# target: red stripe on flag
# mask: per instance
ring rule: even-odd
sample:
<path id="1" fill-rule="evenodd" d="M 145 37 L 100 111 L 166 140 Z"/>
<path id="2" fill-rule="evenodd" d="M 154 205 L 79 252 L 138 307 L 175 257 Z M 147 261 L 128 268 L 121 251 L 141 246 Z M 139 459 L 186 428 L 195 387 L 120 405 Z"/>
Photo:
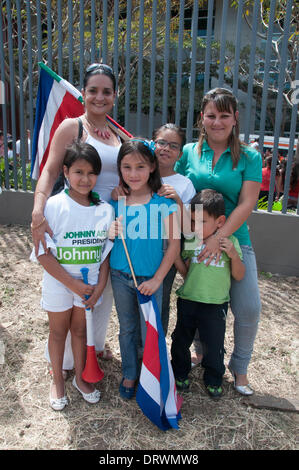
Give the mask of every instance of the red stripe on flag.
<path id="1" fill-rule="evenodd" d="M 118 128 L 125 133 L 128 137 L 133 138 L 133 135 L 130 133 L 123 127 L 119 124 L 112 118 L 107 113 L 106 117 L 114 126 Z"/>
<path id="2" fill-rule="evenodd" d="M 179 412 L 183 402 L 183 397 L 179 395 L 175 392 L 176 393 L 177 403 L 177 412 Z"/>
<path id="3" fill-rule="evenodd" d="M 161 367 L 159 357 L 159 353 L 153 355 L 153 351 L 159 352 L 158 337 L 158 333 L 154 327 L 148 322 L 146 322 L 147 328 L 146 340 L 145 345 L 143 358 L 143 362 L 147 369 L 155 376 L 158 381 L 160 381 L 160 375 Z"/>
<path id="4" fill-rule="evenodd" d="M 40 165 L 40 174 L 41 174 L 48 157 L 48 155 L 52 139 L 55 132 L 58 127 L 63 120 L 69 117 L 76 118 L 84 113 L 84 107 L 82 103 L 72 95 L 68 92 L 66 92 L 61 104 L 56 113 L 50 133 L 49 140 L 48 144 L 43 156 L 42 161 Z"/>

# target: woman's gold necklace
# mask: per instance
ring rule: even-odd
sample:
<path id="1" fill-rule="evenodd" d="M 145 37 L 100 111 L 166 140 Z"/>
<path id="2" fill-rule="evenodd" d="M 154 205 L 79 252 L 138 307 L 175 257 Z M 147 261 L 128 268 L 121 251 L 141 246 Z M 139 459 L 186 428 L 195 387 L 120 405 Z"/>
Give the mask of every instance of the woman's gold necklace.
<path id="1" fill-rule="evenodd" d="M 104 126 L 106 127 L 102 130 L 99 128 L 98 128 L 88 119 L 86 114 L 85 113 L 85 118 L 87 122 L 92 128 L 93 132 L 97 135 L 104 140 L 109 139 L 111 135 L 108 129 L 108 126 Z"/>

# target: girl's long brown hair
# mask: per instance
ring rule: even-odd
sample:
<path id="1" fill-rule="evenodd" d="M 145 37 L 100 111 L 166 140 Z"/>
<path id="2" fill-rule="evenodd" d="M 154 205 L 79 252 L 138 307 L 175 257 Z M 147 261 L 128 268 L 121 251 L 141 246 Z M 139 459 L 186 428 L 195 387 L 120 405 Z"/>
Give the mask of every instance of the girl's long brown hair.
<path id="1" fill-rule="evenodd" d="M 154 171 L 150 173 L 148 184 L 152 191 L 155 193 L 161 188 L 162 184 L 160 175 L 158 159 L 153 150 L 150 149 L 145 140 L 141 137 L 142 138 L 135 138 L 126 141 L 121 145 L 118 156 L 117 165 L 121 184 L 125 189 L 130 190 L 129 186 L 125 182 L 122 175 L 121 170 L 121 162 L 124 157 L 129 154 L 133 153 L 139 154 L 144 161 L 148 164 L 154 166 Z"/>
<path id="2" fill-rule="evenodd" d="M 202 101 L 201 112 L 204 113 L 204 109 L 208 103 L 213 102 L 219 112 L 226 112 L 231 113 L 231 111 L 235 115 L 238 109 L 237 105 L 237 101 L 235 97 L 229 90 L 222 88 L 216 88 L 209 91 L 204 97 Z M 236 123 L 228 140 L 228 146 L 230 147 L 233 165 L 233 168 L 235 168 L 239 162 L 241 153 L 246 145 L 240 141 L 239 136 L 239 120 L 236 116 Z M 201 120 L 201 115 L 199 115 L 198 121 L 198 125 L 200 133 L 199 138 L 198 145 L 198 149 L 199 157 L 201 156 L 201 152 L 202 146 L 204 139 L 207 139 L 207 136 Z"/>

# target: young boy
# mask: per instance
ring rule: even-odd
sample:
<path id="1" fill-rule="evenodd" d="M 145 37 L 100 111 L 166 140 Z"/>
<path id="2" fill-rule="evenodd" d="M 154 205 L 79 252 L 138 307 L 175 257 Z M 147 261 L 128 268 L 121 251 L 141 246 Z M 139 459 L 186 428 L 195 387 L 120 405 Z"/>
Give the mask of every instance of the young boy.
<path id="1" fill-rule="evenodd" d="M 194 238 L 191 242 L 186 241 L 182 256 L 186 263 L 177 261 L 177 268 L 185 279 L 184 283 L 177 291 L 177 322 L 172 337 L 173 342 L 171 348 L 172 364 L 178 390 L 187 390 L 189 386 L 188 375 L 191 369 L 191 361 L 189 348 L 193 341 L 196 329 L 198 329 L 201 343 L 203 347 L 203 356 L 202 365 L 204 369 L 203 379 L 210 397 L 217 398 L 222 395 L 222 379 L 225 370 L 224 363 L 224 341 L 226 317 L 228 306 L 231 275 L 237 280 L 241 280 L 245 273 L 245 267 L 241 260 L 242 253 L 237 239 L 233 236 L 221 240 L 221 249 L 223 250 L 220 260 L 216 265 L 214 260 L 207 266 L 205 262 L 199 263 L 198 256 L 203 249 L 205 240 L 216 232 L 225 222 L 223 195 L 211 189 L 205 189 L 194 196 L 191 202 L 191 225 L 199 244 L 194 248 Z M 198 227 L 202 229 L 202 240 L 200 240 Z"/>

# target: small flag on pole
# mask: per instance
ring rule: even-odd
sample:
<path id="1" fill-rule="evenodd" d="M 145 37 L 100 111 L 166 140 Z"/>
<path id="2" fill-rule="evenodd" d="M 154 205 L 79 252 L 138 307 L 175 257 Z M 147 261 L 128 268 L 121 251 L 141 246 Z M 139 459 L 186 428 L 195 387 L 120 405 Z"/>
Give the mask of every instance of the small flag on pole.
<path id="1" fill-rule="evenodd" d="M 39 62 L 40 70 L 39 84 L 36 105 L 36 112 L 32 148 L 31 177 L 37 180 L 41 174 L 48 157 L 51 141 L 56 130 L 62 121 L 66 118 L 74 118 L 84 114 L 84 108 L 82 95 L 73 85 L 58 75 L 42 62 Z M 127 140 L 133 136 L 108 115 L 106 115 L 108 124 L 123 140 Z"/>

